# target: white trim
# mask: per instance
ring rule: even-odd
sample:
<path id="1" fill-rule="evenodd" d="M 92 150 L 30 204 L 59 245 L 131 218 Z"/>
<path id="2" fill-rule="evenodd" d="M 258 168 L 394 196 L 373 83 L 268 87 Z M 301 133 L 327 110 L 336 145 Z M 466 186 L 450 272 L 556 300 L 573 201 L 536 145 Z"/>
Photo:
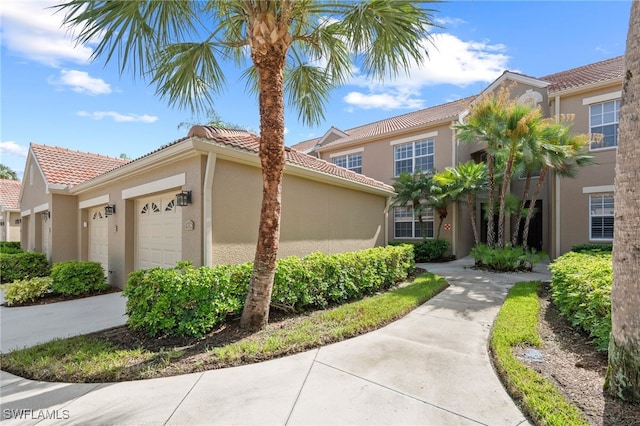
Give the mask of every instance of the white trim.
<path id="1" fill-rule="evenodd" d="M 26 211 L 21 211 L 20 214 L 21 218 L 26 216 L 30 216 L 31 214 L 31 210 L 24 210 Z"/>
<path id="2" fill-rule="evenodd" d="M 603 193 L 614 192 L 614 185 L 602 185 L 604 186 L 599 186 L 583 187 L 582 189 L 582 193 L 584 194 Z"/>
<path id="3" fill-rule="evenodd" d="M 438 136 L 438 132 L 437 130 L 432 132 L 415 135 L 399 139 L 391 140 L 390 142 L 390 146 L 392 146 L 400 144 L 413 142 L 431 138 Z"/>
<path id="4" fill-rule="evenodd" d="M 332 153 L 328 156 L 331 158 L 348 155 L 351 154 L 359 153 L 364 151 L 364 147 L 360 147 L 360 148 L 351 149 L 351 150 L 336 152 L 337 153 Z"/>
<path id="5" fill-rule="evenodd" d="M 36 213 L 45 211 L 49 210 L 49 203 L 45 203 L 34 207 L 33 212 Z"/>
<path id="6" fill-rule="evenodd" d="M 122 199 L 129 199 L 153 193 L 167 190 L 185 185 L 186 181 L 186 173 L 181 173 L 176 175 L 128 188 L 122 190 Z"/>
<path id="7" fill-rule="evenodd" d="M 79 204 L 79 208 L 82 209 L 102 204 L 106 204 L 108 203 L 110 199 L 109 194 L 107 194 L 100 196 L 85 200 L 80 202 Z"/>
<path id="8" fill-rule="evenodd" d="M 217 154 L 214 152 L 209 152 L 207 156 L 207 160 L 204 179 L 203 208 L 203 266 L 213 266 L 213 219 L 212 215 L 213 195 L 213 187 L 214 175 L 217 158 Z"/>
<path id="9" fill-rule="evenodd" d="M 605 102 L 613 100 L 621 99 L 622 91 L 615 91 L 617 92 L 612 92 L 596 96 L 585 98 L 584 97 L 582 101 L 582 105 L 588 105 Z"/>

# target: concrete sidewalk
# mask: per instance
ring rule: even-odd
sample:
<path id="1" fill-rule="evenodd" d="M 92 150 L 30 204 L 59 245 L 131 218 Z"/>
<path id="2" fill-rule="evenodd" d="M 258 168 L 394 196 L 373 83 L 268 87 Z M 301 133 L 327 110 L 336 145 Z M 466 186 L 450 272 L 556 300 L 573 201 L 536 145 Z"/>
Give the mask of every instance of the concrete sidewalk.
<path id="1" fill-rule="evenodd" d="M 118 383 L 94 384 L 70 384 L 34 382 L 2 372 L 0 377 L 1 413 L 5 424 L 147 424 L 151 425 L 272 424 L 325 424 L 519 425 L 528 423 L 501 385 L 490 363 L 487 346 L 490 327 L 511 285 L 517 281 L 550 279 L 544 264 L 530 274 L 493 274 L 467 268 L 473 260 L 463 259 L 451 263 L 419 265 L 449 280 L 449 288 L 405 317 L 379 330 L 345 341 L 293 356 L 251 365 L 166 378 Z"/>

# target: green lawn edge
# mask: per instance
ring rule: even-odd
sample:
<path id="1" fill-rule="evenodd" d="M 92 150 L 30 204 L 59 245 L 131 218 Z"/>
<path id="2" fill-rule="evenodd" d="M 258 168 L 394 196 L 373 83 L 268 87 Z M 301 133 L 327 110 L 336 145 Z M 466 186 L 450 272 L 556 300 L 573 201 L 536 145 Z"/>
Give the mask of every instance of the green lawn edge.
<path id="1" fill-rule="evenodd" d="M 288 328 L 269 327 L 241 340 L 225 346 L 207 349 L 205 359 L 199 358 L 189 370 L 172 368 L 172 361 L 185 356 L 185 350 L 169 350 L 161 352 L 152 352 L 141 349 L 123 349 L 87 335 L 55 340 L 29 348 L 16 350 L 0 356 L 0 363 L 4 371 L 29 379 L 56 382 L 79 383 L 96 383 L 146 379 L 234 366 L 276 358 L 301 352 L 363 334 L 382 327 L 400 318 L 439 293 L 449 286 L 445 279 L 430 273 L 421 273 L 410 283 L 392 290 L 307 316 L 302 316 Z"/>
<path id="2" fill-rule="evenodd" d="M 537 347 L 543 345 L 538 333 L 540 304 L 538 294 L 541 285 L 539 281 L 517 282 L 509 292 L 495 320 L 490 337 L 490 348 L 493 362 L 504 385 L 511 396 L 537 425 L 563 426 L 570 425 L 588 425 L 583 413 L 574 405 L 548 380 L 520 361 L 514 354 L 514 348 L 518 346 L 528 346 Z"/>

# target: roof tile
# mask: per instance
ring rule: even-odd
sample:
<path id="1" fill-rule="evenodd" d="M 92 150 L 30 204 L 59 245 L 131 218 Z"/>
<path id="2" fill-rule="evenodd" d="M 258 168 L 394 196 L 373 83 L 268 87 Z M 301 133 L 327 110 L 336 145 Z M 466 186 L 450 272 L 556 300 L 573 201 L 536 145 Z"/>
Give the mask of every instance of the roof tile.
<path id="1" fill-rule="evenodd" d="M 579 67 L 542 77 L 539 79 L 552 83 L 549 87 L 549 92 L 553 93 L 569 89 L 576 88 L 610 80 L 622 79 L 624 71 L 624 56 L 620 56 L 614 58 L 599 62 Z"/>
<path id="2" fill-rule="evenodd" d="M 6 209 L 17 209 L 19 206 L 19 198 L 21 186 L 21 182 L 20 181 L 5 179 L 0 179 L 0 206 Z"/>

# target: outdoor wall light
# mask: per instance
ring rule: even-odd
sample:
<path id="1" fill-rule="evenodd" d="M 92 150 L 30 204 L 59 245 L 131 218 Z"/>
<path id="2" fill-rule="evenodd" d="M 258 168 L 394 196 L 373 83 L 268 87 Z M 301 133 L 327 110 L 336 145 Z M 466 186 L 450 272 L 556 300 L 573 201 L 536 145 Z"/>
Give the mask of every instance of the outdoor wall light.
<path id="1" fill-rule="evenodd" d="M 181 191 L 181 193 L 177 194 L 176 195 L 176 204 L 179 206 L 183 207 L 187 206 L 192 203 L 191 198 L 191 191 Z"/>
<path id="2" fill-rule="evenodd" d="M 105 206 L 105 216 L 107 216 L 114 215 L 116 212 L 116 208 L 115 204 L 111 204 L 113 205 L 109 205 Z"/>
<path id="3" fill-rule="evenodd" d="M 41 219 L 44 221 L 48 221 L 50 218 L 50 212 L 48 211 L 46 212 L 41 213 Z"/>
<path id="4" fill-rule="evenodd" d="M 15 219 L 14 223 L 17 225 L 21 224 L 22 220 L 20 219 Z"/>

